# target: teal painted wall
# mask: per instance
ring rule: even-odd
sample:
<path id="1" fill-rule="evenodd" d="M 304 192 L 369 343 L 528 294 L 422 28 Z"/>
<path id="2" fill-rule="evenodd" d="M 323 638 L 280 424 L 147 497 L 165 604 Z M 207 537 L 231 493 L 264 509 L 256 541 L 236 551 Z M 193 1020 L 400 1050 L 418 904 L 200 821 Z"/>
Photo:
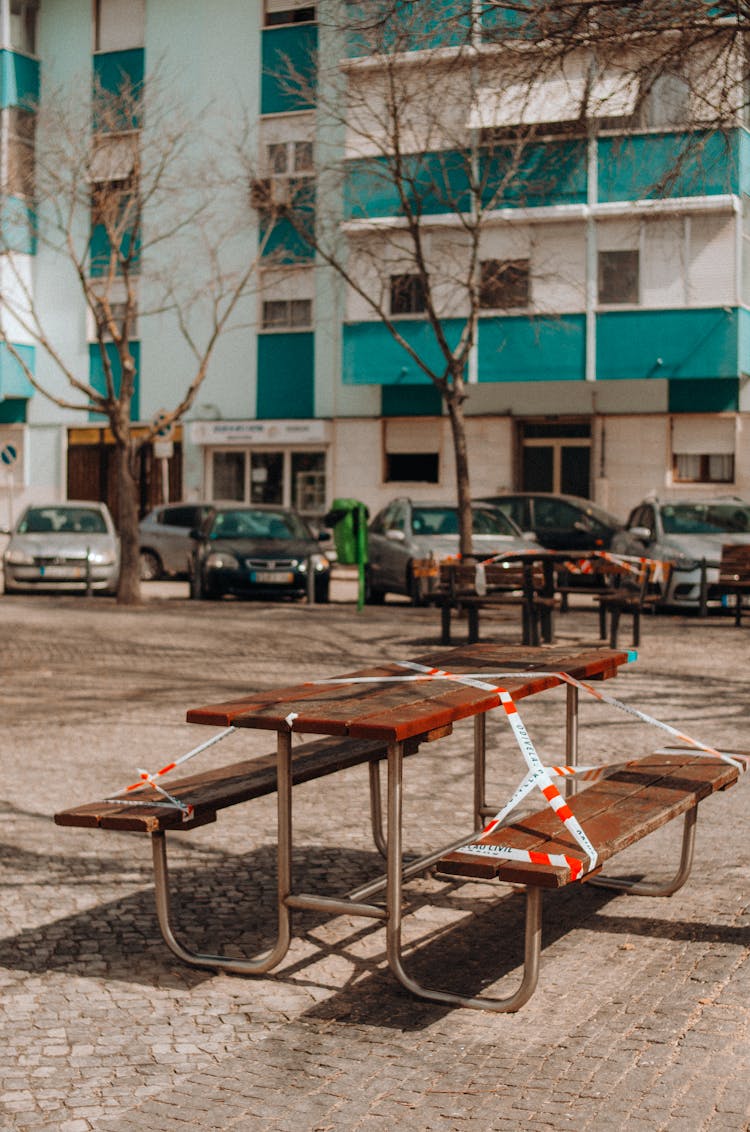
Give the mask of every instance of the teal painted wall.
<path id="1" fill-rule="evenodd" d="M 0 52 L 0 105 L 4 108 L 10 106 L 31 106 L 39 102 L 40 70 L 38 61 L 3 48 Z"/>
<path id="2" fill-rule="evenodd" d="M 23 368 L 9 352 L 7 347 L 4 343 L 0 343 L 0 401 L 18 398 L 28 399 L 33 396 L 33 388 L 25 375 Z M 23 359 L 30 372 L 35 374 L 35 347 L 31 345 L 22 345 L 16 344 L 15 349 Z"/>
<path id="3" fill-rule="evenodd" d="M 404 174 L 400 182 L 405 196 L 415 211 L 431 215 L 470 208 L 467 172 L 470 154 L 451 151 L 403 156 Z M 396 180 L 396 173 L 386 158 L 377 157 L 372 159 L 353 161 L 347 166 L 347 180 L 345 186 L 345 208 L 347 217 L 385 216 L 402 214 L 403 210 Z"/>
<path id="4" fill-rule="evenodd" d="M 104 369 L 98 344 L 92 343 L 89 347 L 89 382 L 99 393 L 104 393 L 106 388 Z M 137 421 L 140 417 L 140 342 L 130 342 L 130 349 L 136 368 L 134 393 L 131 405 L 130 420 Z M 119 388 L 120 365 L 116 349 L 113 343 L 107 343 L 106 348 L 114 376 L 116 389 Z M 102 415 L 98 413 L 90 412 L 88 417 L 92 420 L 101 421 Z"/>
<path id="5" fill-rule="evenodd" d="M 598 142 L 599 172 L 598 194 L 601 202 L 662 197 L 670 198 L 721 194 L 738 191 L 740 179 L 740 130 L 726 134 L 718 132 L 689 134 L 675 133 L 636 135 L 631 137 L 603 138 Z"/>
<path id="6" fill-rule="evenodd" d="M 93 57 L 93 74 L 102 90 L 115 95 L 125 87 L 138 87 L 143 83 L 145 67 L 145 51 L 141 48 L 134 48 L 129 50 L 97 53 Z"/>
<path id="7" fill-rule="evenodd" d="M 383 385 L 381 392 L 381 413 L 383 417 L 404 416 L 441 416 L 443 405 L 442 396 L 433 383 L 428 385 L 405 384 L 401 385 Z"/>
<path id="8" fill-rule="evenodd" d="M 314 104 L 313 100 L 301 98 L 301 93 L 285 83 L 285 76 L 289 74 L 289 64 L 310 83 L 315 83 L 315 59 L 317 48 L 317 24 L 294 24 L 263 29 L 262 37 L 261 113 L 270 114 L 311 109 Z"/>
<path id="9" fill-rule="evenodd" d="M 478 369 L 480 382 L 517 381 L 558 381 L 583 380 L 585 375 L 585 317 L 581 315 L 567 315 L 558 317 L 504 317 L 480 319 L 478 335 Z"/>
<path id="10" fill-rule="evenodd" d="M 611 312 L 597 317 L 597 377 L 602 380 L 655 378 L 682 379 L 733 378 L 737 376 L 740 335 L 738 313 L 736 309 L 713 308 L 702 310 L 641 311 Z"/>
<path id="11" fill-rule="evenodd" d="M 484 156 L 481 173 L 487 182 L 482 201 L 487 206 L 492 202 L 495 207 L 535 207 L 560 204 L 584 204 L 587 199 L 587 149 L 585 140 L 568 141 L 528 144 L 520 155 L 514 155 L 512 147 L 497 147 L 490 156 Z"/>
<path id="12" fill-rule="evenodd" d="M 480 320 L 478 335 L 479 382 L 573 380 L 583 380 L 585 372 L 585 319 L 583 315 L 568 315 L 557 318 L 484 318 Z M 377 384 L 396 387 L 429 387 L 430 380 L 386 329 L 377 322 L 345 324 L 343 347 L 343 382 L 350 384 Z M 444 367 L 441 353 L 428 324 L 421 320 L 398 322 L 399 331 L 435 372 L 441 373 Z M 443 321 L 443 327 L 451 345 L 457 342 L 464 324 L 461 318 Z"/>
<path id="13" fill-rule="evenodd" d="M 408 353 L 379 322 L 362 322 L 343 325 L 343 368 L 342 379 L 345 384 L 428 384 L 431 380 L 420 369 Z M 398 323 L 398 331 L 435 372 L 441 373 L 444 368 L 443 358 L 429 325 L 423 320 L 405 320 Z M 461 319 L 443 320 L 442 326 L 450 345 L 457 343 L 464 323 Z"/>
<path id="14" fill-rule="evenodd" d="M 348 35 L 348 57 L 357 57 L 371 54 L 375 48 L 395 53 L 459 45 L 469 42 L 471 30 L 471 0 L 420 0 L 418 5 L 409 0 L 396 0 L 395 6 L 390 0 L 363 0 L 358 4 L 348 4 L 346 13 L 350 28 Z"/>
<path id="15" fill-rule="evenodd" d="M 310 418 L 314 416 L 314 333 L 295 333 L 258 334 L 258 382 L 256 415 L 260 419 Z"/>
<path id="16" fill-rule="evenodd" d="M 669 380 L 668 385 L 668 408 L 670 412 L 688 413 L 736 411 L 739 407 L 739 381 L 735 378 L 725 378 L 697 383 L 693 380 Z"/>
<path id="17" fill-rule="evenodd" d="M 27 409 L 28 403 L 27 399 L 12 399 L 0 400 L 0 424 L 4 424 L 25 423 L 27 418 Z"/>
<path id="18" fill-rule="evenodd" d="M 583 204 L 587 198 L 587 168 L 586 145 L 584 141 L 545 144 L 530 144 L 520 158 L 514 156 L 511 147 L 499 148 L 490 155 L 482 155 L 480 175 L 484 180 L 483 203 L 485 207 L 536 207 L 555 204 Z M 416 210 L 427 215 L 469 210 L 471 202 L 468 175 L 471 157 L 468 152 L 447 151 L 406 156 L 403 160 L 405 169 L 402 181 L 404 194 Z M 384 157 L 349 162 L 345 190 L 345 209 L 348 218 L 400 215 L 403 209 L 394 172 Z"/>

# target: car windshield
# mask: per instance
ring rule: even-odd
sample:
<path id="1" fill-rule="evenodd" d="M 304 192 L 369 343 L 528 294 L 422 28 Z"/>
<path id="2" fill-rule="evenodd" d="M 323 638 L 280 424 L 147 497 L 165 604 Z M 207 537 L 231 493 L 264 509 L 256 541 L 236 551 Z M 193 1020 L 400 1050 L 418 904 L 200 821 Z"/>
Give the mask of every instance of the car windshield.
<path id="1" fill-rule="evenodd" d="M 663 529 L 666 534 L 687 534 L 746 533 L 750 532 L 750 505 L 730 502 L 726 503 L 701 503 L 664 505 L 661 510 Z"/>
<path id="2" fill-rule="evenodd" d="M 18 526 L 18 533 L 86 533 L 107 534 L 107 527 L 103 514 L 98 510 L 82 507 L 47 506 L 31 508 L 26 512 Z"/>
<path id="3" fill-rule="evenodd" d="M 247 509 L 238 509 L 218 512 L 213 516 L 209 530 L 209 539 L 222 539 L 237 538 L 289 540 L 312 537 L 305 523 L 296 515 L 290 512 Z"/>
<path id="4" fill-rule="evenodd" d="M 458 514 L 455 507 L 446 507 L 430 506 L 428 507 L 414 507 L 412 515 L 412 530 L 415 535 L 458 535 Z M 513 535 L 517 533 L 506 516 L 498 510 L 490 508 L 472 508 L 472 523 L 473 533 L 479 535 Z"/>

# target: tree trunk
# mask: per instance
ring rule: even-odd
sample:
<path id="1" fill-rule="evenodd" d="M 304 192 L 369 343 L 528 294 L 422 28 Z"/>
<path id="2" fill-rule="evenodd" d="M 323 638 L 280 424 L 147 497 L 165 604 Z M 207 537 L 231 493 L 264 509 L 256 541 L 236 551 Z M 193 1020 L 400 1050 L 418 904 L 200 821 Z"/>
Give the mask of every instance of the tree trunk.
<path id="1" fill-rule="evenodd" d="M 460 384 L 457 390 L 454 382 L 450 395 L 445 398 L 451 425 L 456 477 L 459 530 L 459 549 L 462 557 L 471 559 L 473 555 L 473 529 L 471 509 L 471 496 L 468 455 L 465 428 L 465 418 L 463 410 L 463 394 Z"/>
<path id="2" fill-rule="evenodd" d="M 118 604 L 132 605 L 139 604 L 141 599 L 140 577 L 138 514 L 137 500 L 138 496 L 137 486 L 133 468 L 131 448 L 129 443 L 117 442 L 117 469 L 121 563 L 117 597 Z"/>

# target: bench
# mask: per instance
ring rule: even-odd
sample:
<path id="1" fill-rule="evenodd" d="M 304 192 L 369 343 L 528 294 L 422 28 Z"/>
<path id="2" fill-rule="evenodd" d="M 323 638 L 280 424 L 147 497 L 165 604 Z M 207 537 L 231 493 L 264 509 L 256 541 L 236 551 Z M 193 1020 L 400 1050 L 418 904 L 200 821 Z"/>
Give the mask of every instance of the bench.
<path id="1" fill-rule="evenodd" d="M 171 830 L 189 831 L 215 821 L 219 812 L 234 805 L 275 793 L 277 789 L 277 756 L 275 752 L 182 778 L 166 779 L 164 784 L 170 795 L 193 808 L 188 816 L 174 806 L 156 805 L 165 798 L 150 786 L 126 796 L 119 794 L 113 800 L 95 801 L 58 812 L 53 816 L 57 826 L 90 828 L 145 833 L 151 836 L 157 916 L 164 941 L 178 957 L 191 964 L 238 973 L 261 973 L 274 965 L 265 955 L 255 959 L 237 959 L 226 956 L 201 956 L 187 950 L 176 940 L 171 924 L 166 835 Z M 293 746 L 291 753 L 291 786 L 308 782 L 357 765 L 368 764 L 372 830 L 376 848 L 385 858 L 387 850 L 382 821 L 382 805 L 378 764 L 387 758 L 387 743 L 381 740 L 327 737 Z M 404 755 L 412 755 L 418 750 L 420 740 L 428 742 L 449 733 L 452 727 L 448 725 L 405 743 Z M 283 801 L 279 795 L 279 825 L 292 819 L 282 814 Z"/>
<path id="2" fill-rule="evenodd" d="M 722 546 L 718 581 L 712 591 L 717 595 L 735 596 L 735 625 L 740 627 L 743 610 L 743 598 L 750 596 L 750 545 L 737 545 L 727 544 Z"/>
<path id="3" fill-rule="evenodd" d="M 548 806 L 475 841 L 480 855 L 460 848 L 443 856 L 435 866 L 436 872 L 452 878 L 494 880 L 526 886 L 526 941 L 523 977 L 518 991 L 507 999 L 471 998 L 421 987 L 417 993 L 466 1006 L 504 1011 L 519 1009 L 532 995 L 537 982 L 541 942 L 541 895 L 544 889 L 556 889 L 583 882 L 641 895 L 666 896 L 678 891 L 688 877 L 692 863 L 697 806 L 705 797 L 734 785 L 739 775 L 736 765 L 682 748 L 670 748 L 631 762 L 566 800 L 598 853 L 596 869 L 576 875 L 574 868 L 545 862 L 547 855 L 561 855 L 587 866 L 587 857 Z M 681 815 L 685 817 L 679 868 L 671 880 L 657 883 L 601 875 L 601 866 L 644 837 Z M 533 856 L 529 862 L 505 859 L 498 853 L 498 845 L 526 851 Z M 743 763 L 748 756 L 739 755 L 737 760 Z"/>
<path id="4" fill-rule="evenodd" d="M 632 617 L 632 645 L 637 648 L 640 643 L 640 618 L 642 612 L 654 610 L 667 592 L 672 568 L 671 564 L 648 559 L 625 563 L 604 559 L 597 563 L 597 570 L 608 578 L 610 589 L 594 594 L 599 610 L 599 639 L 609 640 L 610 647 L 616 648 L 621 615 L 628 614 Z M 607 618 L 609 614 L 609 633 L 607 629 Z"/>
<path id="5" fill-rule="evenodd" d="M 541 640 L 550 644 L 553 637 L 552 615 L 557 605 L 552 584 L 540 562 L 497 561 L 484 563 L 444 562 L 440 564 L 437 584 L 434 589 L 424 594 L 424 600 L 439 607 L 441 612 L 441 645 L 452 644 L 451 621 L 454 612 L 459 615 L 465 612 L 467 617 L 467 641 L 470 645 L 479 641 L 479 618 L 481 610 L 510 605 L 520 607 L 522 615 L 522 644 L 527 645 L 538 645 Z"/>

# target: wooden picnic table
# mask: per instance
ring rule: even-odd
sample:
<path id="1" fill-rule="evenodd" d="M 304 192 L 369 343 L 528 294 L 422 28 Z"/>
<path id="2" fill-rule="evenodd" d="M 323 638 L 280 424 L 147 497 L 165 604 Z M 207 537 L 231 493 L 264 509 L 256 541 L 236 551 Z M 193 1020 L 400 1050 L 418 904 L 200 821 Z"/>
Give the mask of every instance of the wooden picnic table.
<path id="1" fill-rule="evenodd" d="M 578 693 L 582 686 L 600 698 L 611 698 L 588 682 L 613 677 L 635 654 L 604 647 L 575 652 L 563 647 L 537 648 L 476 644 L 400 662 L 384 663 L 333 678 L 311 677 L 303 683 L 251 693 L 228 702 L 190 709 L 188 721 L 227 728 L 178 760 L 115 796 L 56 813 L 57 825 L 147 832 L 152 841 L 157 917 L 166 944 L 186 964 L 237 974 L 262 974 L 278 966 L 291 944 L 293 909 L 372 918 L 385 924 L 387 961 L 394 975 L 413 993 L 440 1003 L 501 1011 L 517 1010 L 532 995 L 537 981 L 541 949 L 542 892 L 583 881 L 649 896 L 671 895 L 686 882 L 692 862 L 698 802 L 736 782 L 750 755 L 705 749 L 670 727 L 688 745 L 633 759 L 624 741 L 622 764 L 585 770 L 586 787 L 574 793 L 555 787 L 553 778 L 570 783 L 570 767 L 577 763 Z M 214 820 L 224 808 L 277 793 L 277 846 L 276 939 L 268 949 L 256 957 L 198 954 L 179 943 L 171 926 L 166 836 L 174 828 L 185 834 Z M 403 881 L 432 867 L 441 875 L 492 880 L 524 886 L 526 904 L 523 975 L 516 991 L 505 998 L 475 997 L 419 984 L 405 971 L 401 940 Z M 292 876 L 292 786 L 363 764 L 368 765 L 375 846 L 386 858 L 385 874 L 340 897 L 294 890 Z M 448 736 L 456 722 L 474 720 L 474 829 L 449 844 L 406 863 L 403 853 L 404 758 L 413 764 L 421 745 Z M 684 819 L 681 860 L 671 880 L 645 881 L 603 875 L 601 865 L 677 816 Z M 528 772 L 505 808 L 491 819 L 485 796 L 486 717 L 496 707 L 504 712 Z M 521 720 L 516 702 L 560 685 L 566 685 L 564 767 L 544 767 Z M 276 734 L 275 752 L 158 785 L 156 778 L 219 740 L 233 728 L 263 729 Z M 529 793 L 538 794 L 538 811 L 513 820 L 514 805 Z M 387 830 L 383 837 L 379 762 L 387 766 Z M 294 734 L 319 737 L 291 748 Z"/>

